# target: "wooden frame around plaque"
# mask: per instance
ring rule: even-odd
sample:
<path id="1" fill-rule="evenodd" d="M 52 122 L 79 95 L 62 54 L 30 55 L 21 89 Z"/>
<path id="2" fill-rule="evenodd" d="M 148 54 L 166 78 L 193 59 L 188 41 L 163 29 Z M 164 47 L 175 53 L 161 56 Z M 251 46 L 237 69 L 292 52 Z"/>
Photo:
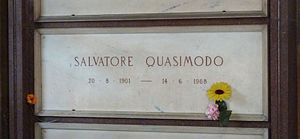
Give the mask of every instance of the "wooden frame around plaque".
<path id="1" fill-rule="evenodd" d="M 4 125 L 3 132 L 9 134 L 10 138 L 15 139 L 34 139 L 34 126 L 37 121 L 47 122 L 68 123 L 101 124 L 159 125 L 176 126 L 206 126 L 220 127 L 218 121 L 196 120 L 183 119 L 179 120 L 167 120 L 142 118 L 132 119 L 97 117 L 99 118 L 85 117 L 71 117 L 35 116 L 32 106 L 28 105 L 24 99 L 28 92 L 34 92 L 34 31 L 38 29 L 61 28 L 92 28 L 123 27 L 142 27 L 165 26 L 190 26 L 213 25 L 267 25 L 269 29 L 268 33 L 269 37 L 268 52 L 268 63 L 269 67 L 268 72 L 268 87 L 269 91 L 268 96 L 269 103 L 268 107 L 269 113 L 269 120 L 260 122 L 254 121 L 233 121 L 229 122 L 228 127 L 254 128 L 267 128 L 269 131 L 269 139 L 278 139 L 297 138 L 297 113 L 299 110 L 295 109 L 297 105 L 297 75 L 297 69 L 296 64 L 297 60 L 296 31 L 297 24 L 295 18 L 300 15 L 296 15 L 298 1 L 294 0 L 268 0 L 268 16 L 262 17 L 226 18 L 201 18 L 197 19 L 193 18 L 177 19 L 141 20 L 143 21 L 135 20 L 131 21 L 125 20 L 121 20 L 104 21 L 100 19 L 91 19 L 65 20 L 64 18 L 60 20 L 56 17 L 46 20 L 34 20 L 33 0 L 8 0 L 8 40 L 9 44 L 8 51 L 9 70 L 8 77 L 8 81 L 3 81 L 9 83 L 7 95 L 9 95 L 8 99 L 9 105 L 1 107 L 10 111 L 6 113 L 9 125 Z"/>

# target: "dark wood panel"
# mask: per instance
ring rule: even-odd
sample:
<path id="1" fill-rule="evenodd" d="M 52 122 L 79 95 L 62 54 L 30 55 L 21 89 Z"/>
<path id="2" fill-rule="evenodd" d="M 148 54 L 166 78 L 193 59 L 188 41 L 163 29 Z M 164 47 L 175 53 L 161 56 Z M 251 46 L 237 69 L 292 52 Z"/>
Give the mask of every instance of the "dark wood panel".
<path id="1" fill-rule="evenodd" d="M 0 1 L 0 68 L 1 66 L 0 71 L 0 139 L 7 139 L 8 137 L 8 89 L 8 53 L 7 48 L 8 50 L 7 39 L 7 0 L 4 0 Z"/>
<path id="2" fill-rule="evenodd" d="M 296 45 L 296 33 L 295 35 L 296 29 L 295 19 L 296 11 L 296 0 L 270 0 L 271 4 L 270 15 L 271 13 L 270 22 L 270 66 L 271 70 L 270 83 L 270 94 L 271 122 L 271 126 L 270 130 L 271 134 L 271 139 L 292 139 L 297 138 L 297 117 L 294 115 L 297 115 L 297 93 L 296 89 L 297 85 L 296 81 L 297 76 L 296 63 L 297 54 Z M 277 75 L 271 73 L 276 70 L 279 71 Z M 278 57 L 277 61 L 274 57 Z"/>
<path id="3" fill-rule="evenodd" d="M 280 74 L 278 88 L 279 86 L 278 99 L 278 122 L 279 126 L 278 131 L 278 138 L 283 139 L 287 138 L 292 139 L 297 138 L 297 94 L 297 58 L 296 35 L 296 0 L 281 0 L 279 6 L 280 4 L 279 11 L 279 15 L 278 19 L 280 19 L 279 24 L 279 29 L 278 31 L 279 35 L 277 40 L 279 40 L 278 45 L 279 43 L 278 51 L 279 49 L 279 76 Z"/>
<path id="4" fill-rule="evenodd" d="M 296 33 L 295 15 L 296 0 L 269 0 L 270 4 L 270 17 L 264 18 L 248 18 L 242 19 L 238 18 L 232 19 L 213 19 L 155 20 L 148 21 L 144 20 L 136 21 L 117 21 L 65 22 L 33 22 L 33 0 L 9 0 L 9 6 L 10 10 L 9 17 L 9 59 L 10 63 L 9 74 L 9 83 L 10 119 L 9 127 L 10 139 L 34 139 L 34 122 L 44 121 L 45 122 L 66 122 L 89 123 L 120 124 L 165 125 L 194 126 L 219 126 L 217 122 L 213 121 L 171 120 L 137 119 L 120 119 L 98 118 L 78 118 L 56 117 L 33 117 L 33 107 L 26 104 L 25 97 L 28 92 L 33 92 L 34 85 L 33 40 L 33 33 L 35 28 L 54 28 L 87 27 L 127 27 L 164 26 L 183 26 L 206 25 L 237 25 L 260 24 L 269 24 L 269 92 L 270 122 L 246 122 L 232 121 L 228 126 L 235 127 L 269 127 L 271 139 L 297 139 L 297 97 L 296 82 L 297 78 L 296 61 L 297 56 L 296 45 Z"/>
<path id="5" fill-rule="evenodd" d="M 298 0 L 297 3 L 298 7 L 297 8 L 297 42 L 298 52 L 297 57 L 298 57 L 297 61 L 298 59 L 297 63 L 298 62 L 297 66 L 298 64 L 297 71 L 298 71 L 297 76 L 298 79 L 297 80 L 298 85 L 297 86 L 298 98 L 297 96 L 298 100 L 297 99 L 298 103 L 298 138 L 300 138 L 300 109 L 299 111 L 300 105 L 300 1 Z"/>
<path id="6" fill-rule="evenodd" d="M 279 76 L 278 71 L 279 71 L 278 62 L 278 57 L 279 59 L 278 52 L 279 54 L 278 45 L 279 47 L 278 40 L 278 27 L 279 23 L 278 16 L 278 8 L 279 8 L 278 4 L 279 0 L 269 0 L 270 4 L 270 11 L 269 36 L 269 73 L 270 71 L 269 78 L 269 89 L 268 93 L 269 97 L 269 101 L 270 129 L 269 128 L 270 139 L 279 139 L 278 134 L 279 131 L 278 126 L 279 128 L 278 121 L 278 114 L 279 110 L 278 101 L 278 96 L 280 87 L 278 85 L 279 80 Z"/>
<path id="7" fill-rule="evenodd" d="M 25 99 L 28 92 L 33 92 L 34 81 L 33 70 L 33 35 L 34 31 L 33 14 L 33 0 L 8 0 L 9 16 L 9 20 L 8 18 L 9 26 L 9 90 L 9 139 L 34 139 L 34 126 L 33 115 L 32 111 L 33 107 L 27 104 Z"/>
<path id="8" fill-rule="evenodd" d="M 264 18 L 262 17 L 260 18 L 241 18 L 209 19 L 181 19 L 169 20 L 171 19 L 165 20 L 139 20 L 133 21 L 135 20 L 125 21 L 91 21 L 69 22 L 36 22 L 35 26 L 37 27 L 35 28 L 70 28 L 91 27 L 137 27 L 158 26 L 186 26 L 207 25 L 246 25 L 261 24 L 265 24 L 269 23 L 268 18 Z"/>

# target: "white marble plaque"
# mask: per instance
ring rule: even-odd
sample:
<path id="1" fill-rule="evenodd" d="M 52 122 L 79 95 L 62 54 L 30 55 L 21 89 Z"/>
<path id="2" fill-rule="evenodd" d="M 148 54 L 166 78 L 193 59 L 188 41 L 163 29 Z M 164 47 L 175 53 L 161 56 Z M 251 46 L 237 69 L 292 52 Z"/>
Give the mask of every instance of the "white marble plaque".
<path id="1" fill-rule="evenodd" d="M 69 17 L 69 19 L 76 19 L 77 16 L 91 16 L 89 17 L 101 16 L 97 19 L 114 19 L 118 18 L 122 19 L 139 18 L 177 18 L 175 17 L 184 18 L 210 17 L 243 16 L 267 16 L 267 0 L 75 0 L 35 0 L 35 8 L 37 17 L 55 17 L 62 16 Z"/>
<path id="2" fill-rule="evenodd" d="M 263 128 L 262 129 L 254 128 L 228 128 L 206 127 L 189 127 L 167 126 L 153 126 L 131 125 L 112 125 L 90 124 L 67 124 L 63 123 L 57 124 L 41 123 L 36 125 L 36 139 L 93 139 L 122 139 L 184 139 L 241 139 L 268 139 L 268 130 Z"/>
<path id="3" fill-rule="evenodd" d="M 135 117 L 164 118 L 205 119 L 203 114 L 209 102 L 206 92 L 213 83 L 220 81 L 229 83 L 233 89 L 232 98 L 228 101 L 229 107 L 233 112 L 232 120 L 267 120 L 267 41 L 266 26 L 195 26 L 193 27 L 164 27 L 81 29 L 42 29 L 37 31 L 35 51 L 36 67 L 35 82 L 36 92 L 41 100 L 36 109 L 38 115 L 58 116 L 125 117 L 131 118 Z"/>

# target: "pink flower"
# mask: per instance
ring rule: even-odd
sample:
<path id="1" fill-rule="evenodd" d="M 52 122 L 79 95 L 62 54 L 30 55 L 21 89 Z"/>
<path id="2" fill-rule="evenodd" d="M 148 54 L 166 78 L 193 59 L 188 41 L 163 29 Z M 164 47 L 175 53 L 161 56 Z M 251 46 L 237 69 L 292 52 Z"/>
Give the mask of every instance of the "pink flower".
<path id="1" fill-rule="evenodd" d="M 218 120 L 220 113 L 218 107 L 218 105 L 216 104 L 209 104 L 207 109 L 206 113 L 205 113 L 207 117 L 211 120 Z"/>

